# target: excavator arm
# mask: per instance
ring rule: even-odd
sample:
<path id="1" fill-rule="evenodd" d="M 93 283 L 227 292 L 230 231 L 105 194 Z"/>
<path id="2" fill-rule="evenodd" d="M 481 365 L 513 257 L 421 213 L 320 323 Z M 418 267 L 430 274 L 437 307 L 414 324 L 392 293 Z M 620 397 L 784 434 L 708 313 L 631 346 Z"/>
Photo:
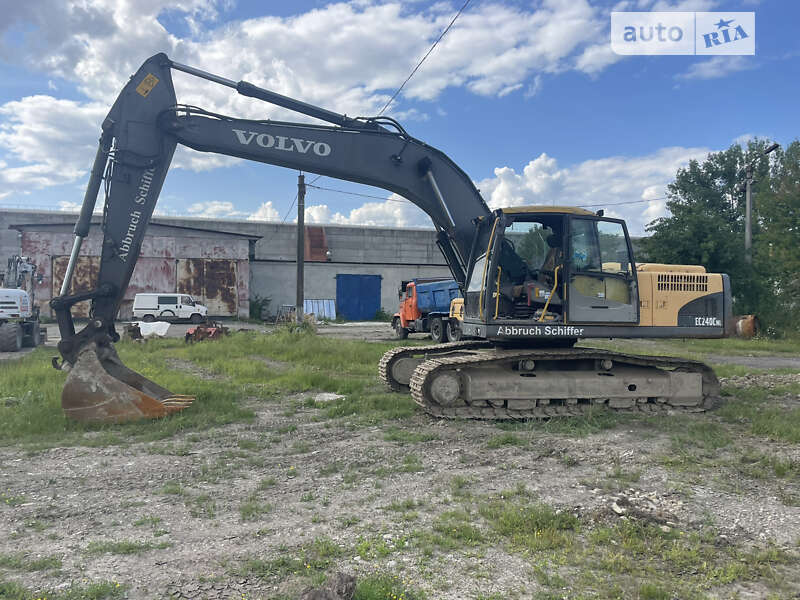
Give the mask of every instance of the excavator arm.
<path id="1" fill-rule="evenodd" d="M 456 280 L 463 289 L 475 248 L 487 245 L 490 211 L 469 177 L 442 152 L 410 136 L 395 120 L 388 118 L 350 118 L 243 82 L 235 82 L 170 60 L 165 54 L 158 54 L 148 59 L 124 87 L 103 123 L 99 145 L 75 231 L 75 239 L 60 295 L 51 301 L 61 333 L 59 349 L 64 361 L 59 367 L 70 370 L 61 401 L 68 417 L 88 422 L 118 422 L 163 416 L 187 407 L 193 399 L 175 395 L 122 365 L 112 346 L 118 339 L 114 323 L 177 144 L 191 148 L 296 169 L 383 188 L 411 201 L 429 215 L 437 230 L 437 242 Z M 233 88 L 243 95 L 253 97 L 326 122 L 331 125 L 231 118 L 195 107 L 178 105 L 171 75 L 172 68 Z M 98 194 L 104 182 L 106 195 L 103 217 L 103 245 L 96 289 L 85 293 L 70 294 L 71 281 L 83 239 L 88 235 Z M 92 303 L 88 325 L 76 334 L 70 308 L 76 303 L 88 300 Z"/>

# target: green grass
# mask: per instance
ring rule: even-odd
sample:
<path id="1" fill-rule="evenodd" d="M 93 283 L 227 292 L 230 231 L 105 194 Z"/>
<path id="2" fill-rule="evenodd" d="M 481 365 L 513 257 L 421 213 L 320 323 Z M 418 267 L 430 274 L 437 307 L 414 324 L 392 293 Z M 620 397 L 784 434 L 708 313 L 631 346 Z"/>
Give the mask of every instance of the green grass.
<path id="1" fill-rule="evenodd" d="M 0 387 L 4 395 L 20 401 L 0 404 L 0 444 L 23 444 L 39 448 L 70 445 L 98 446 L 160 440 L 191 430 L 205 430 L 228 423 L 252 421 L 254 414 L 246 399 L 271 400 L 288 394 L 311 391 L 335 392 L 345 397 L 318 407 L 324 418 L 348 417 L 363 423 L 378 423 L 386 420 L 406 418 L 418 411 L 409 395 L 387 394 L 374 373 L 379 359 L 394 344 L 339 340 L 307 333 L 291 333 L 282 329 L 269 335 L 252 332 L 239 332 L 209 344 L 186 345 L 179 339 L 151 340 L 144 344 L 122 341 L 115 346 L 126 365 L 174 392 L 195 395 L 193 407 L 164 419 L 119 425 L 83 425 L 67 421 L 60 408 L 60 395 L 66 374 L 49 366 L 53 349 L 43 347 L 18 360 L 0 362 Z M 170 368 L 167 363 L 169 357 L 189 361 L 218 378 L 200 378 L 192 373 Z M 252 356 L 263 356 L 286 363 L 287 369 L 277 370 Z M 257 449 L 258 445 L 241 439 L 238 444 L 244 451 Z M 174 453 L 175 449 L 167 448 L 163 452 Z"/>
<path id="2" fill-rule="evenodd" d="M 637 354 L 666 355 L 683 356 L 689 358 L 701 357 L 705 354 L 716 354 L 738 356 L 786 354 L 800 354 L 800 338 L 787 338 L 783 339 L 763 338 L 748 339 L 730 338 L 722 339 L 686 339 L 664 340 L 629 340 L 617 339 L 613 340 L 589 339 L 580 342 L 580 346 L 596 347 Z"/>
<path id="3" fill-rule="evenodd" d="M 244 502 L 240 504 L 239 509 L 240 519 L 243 521 L 254 521 L 259 520 L 265 515 L 269 513 L 273 510 L 273 506 L 269 503 L 263 502 L 258 499 L 257 495 L 253 494 Z"/>
<path id="4" fill-rule="evenodd" d="M 281 549 L 277 558 L 267 559 L 256 557 L 247 558 L 240 564 L 231 569 L 232 574 L 241 577 L 253 577 L 259 579 L 276 579 L 281 580 L 291 575 L 311 575 L 317 573 L 323 573 L 333 565 L 333 560 L 343 555 L 343 549 L 331 539 L 323 536 L 314 539 L 311 543 L 293 551 L 286 549 Z"/>
<path id="5" fill-rule="evenodd" d="M 386 573 L 376 573 L 357 578 L 357 585 L 353 600 L 426 600 L 427 596 L 420 590 L 405 582 L 399 577 L 395 575 Z"/>
<path id="6" fill-rule="evenodd" d="M 54 556 L 48 556 L 37 558 L 33 558 L 21 553 L 8 553 L 6 554 L 0 554 L 0 568 L 21 571 L 38 571 L 60 569 L 62 565 L 61 558 Z"/>
<path id="7" fill-rule="evenodd" d="M 509 432 L 497 435 L 489 439 L 486 445 L 488 449 L 495 449 L 507 446 L 522 446 L 526 444 L 526 441 L 513 433 Z"/>
<path id="8" fill-rule="evenodd" d="M 796 443 L 800 443 L 800 408 L 786 408 L 774 405 L 774 397 L 787 393 L 798 393 L 790 389 L 782 389 L 766 390 L 762 388 L 745 388 L 733 390 L 733 396 L 717 411 L 718 415 L 728 422 L 745 425 L 753 435 L 767 438 L 774 440 Z"/>
<path id="9" fill-rule="evenodd" d="M 123 540 L 121 541 L 94 541 L 89 543 L 86 549 L 86 553 L 90 555 L 96 555 L 109 553 L 114 554 L 127 555 L 144 553 L 156 549 L 164 549 L 172 545 L 168 542 L 161 542 L 157 544 L 150 542 L 144 542 L 129 540 Z"/>
<path id="10" fill-rule="evenodd" d="M 114 600 L 127 597 L 126 590 L 128 586 L 115 582 L 96 582 L 85 585 L 72 584 L 68 588 L 57 590 L 41 590 L 34 592 L 17 583 L 6 581 L 0 578 L 0 597 L 4 600 L 30 600 L 34 599 L 59 600 Z"/>
<path id="11" fill-rule="evenodd" d="M 571 545 L 579 528 L 579 520 L 574 516 L 565 512 L 558 513 L 549 505 L 538 503 L 529 503 L 517 497 L 501 497 L 488 500 L 479 506 L 479 512 L 487 521 L 496 533 L 509 541 L 512 547 L 531 552 L 567 547 Z"/>
<path id="12" fill-rule="evenodd" d="M 391 426 L 385 430 L 383 438 L 385 441 L 394 442 L 401 444 L 416 443 L 420 443 L 439 439 L 439 436 L 431 432 L 421 431 L 412 431 L 400 428 L 395 426 Z"/>

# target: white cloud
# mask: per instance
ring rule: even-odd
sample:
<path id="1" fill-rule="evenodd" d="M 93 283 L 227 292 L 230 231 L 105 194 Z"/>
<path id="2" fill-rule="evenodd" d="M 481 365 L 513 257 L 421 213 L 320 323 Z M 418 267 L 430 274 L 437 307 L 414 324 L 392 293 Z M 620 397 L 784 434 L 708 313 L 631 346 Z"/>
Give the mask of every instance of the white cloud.
<path id="1" fill-rule="evenodd" d="M 687 71 L 676 76 L 678 79 L 701 79 L 699 80 L 722 78 L 736 72 L 755 68 L 756 65 L 753 59 L 743 56 L 735 56 L 719 55 L 703 61 L 697 62 L 692 64 Z"/>
<path id="2" fill-rule="evenodd" d="M 248 216 L 248 220 L 271 221 L 281 221 L 281 214 L 275 208 L 271 200 L 267 202 L 262 203 L 260 207 L 253 213 Z"/>
<path id="3" fill-rule="evenodd" d="M 609 43 L 605 42 L 586 47 L 583 52 L 576 60 L 576 67 L 580 70 L 591 75 L 595 75 L 624 57 L 613 52 Z"/>
<path id="4" fill-rule="evenodd" d="M 229 201 L 209 201 L 191 204 L 188 208 L 188 212 L 191 216 L 211 218 L 230 217 L 241 217 L 247 214 L 241 211 L 236 210 L 233 203 Z"/>
<path id="5" fill-rule="evenodd" d="M 410 202 L 402 200 L 397 195 L 393 195 L 384 202 L 368 202 L 357 208 L 351 210 L 347 216 L 339 212 L 332 212 L 327 204 L 308 206 L 305 211 L 305 219 L 307 223 L 327 223 L 391 227 L 432 227 L 430 219 L 423 211 Z"/>
<path id="6" fill-rule="evenodd" d="M 8 149 L 7 158 L 13 157 L 16 167 L 11 163 L 0 172 L 0 184 L 16 189 L 40 188 L 70 182 L 82 176 L 90 167 L 96 149 L 99 130 L 97 125 L 106 113 L 108 108 L 99 103 L 80 103 L 70 100 L 63 100 L 45 95 L 34 95 L 0 105 L 0 146 Z"/>
<path id="7" fill-rule="evenodd" d="M 0 147 L 14 163 L 0 180 L 18 191 L 76 180 L 88 173 L 102 119 L 124 83 L 146 56 L 163 50 L 173 59 L 234 79 L 244 79 L 263 87 L 350 115 L 376 114 L 452 17 L 456 4 L 440 3 L 430 6 L 398 2 L 337 2 L 288 17 L 267 16 L 218 24 L 230 0 L 44 0 L 7 5 L 0 28 L 0 59 L 30 68 L 52 79 L 72 82 L 88 98 L 84 103 L 37 95 L 0 106 Z M 434 100 L 448 87 L 463 87 L 479 95 L 498 96 L 526 91 L 531 96 L 541 87 L 540 73 L 558 73 L 573 69 L 595 74 L 604 68 L 610 58 L 596 46 L 604 41 L 608 18 L 586 0 L 543 0 L 530 7 L 489 2 L 470 5 L 390 108 L 390 115 L 427 120 L 427 113 L 409 104 L 410 100 Z M 218 112 L 248 118 L 304 119 L 296 114 L 237 95 L 227 88 L 174 72 L 179 100 Z M 195 171 L 232 165 L 233 159 L 183 150 L 177 152 L 174 166 Z M 181 38 L 167 31 L 158 19 L 166 14 L 187 24 L 190 34 Z M 2 34 L 11 30 L 25 32 L 10 45 Z"/>
<path id="8" fill-rule="evenodd" d="M 491 208 L 509 207 L 525 205 L 552 205 L 587 206 L 594 210 L 604 208 L 607 215 L 625 218 L 632 233 L 641 235 L 647 222 L 665 214 L 666 206 L 664 199 L 667 184 L 673 180 L 678 168 L 686 165 L 690 159 L 703 159 L 710 150 L 706 148 L 667 147 L 647 155 L 636 157 L 618 156 L 585 161 L 568 168 L 560 168 L 555 159 L 544 154 L 529 162 L 520 174 L 508 166 L 494 169 L 494 176 L 476 183 Z M 647 202 L 620 205 L 617 203 L 647 200 Z"/>

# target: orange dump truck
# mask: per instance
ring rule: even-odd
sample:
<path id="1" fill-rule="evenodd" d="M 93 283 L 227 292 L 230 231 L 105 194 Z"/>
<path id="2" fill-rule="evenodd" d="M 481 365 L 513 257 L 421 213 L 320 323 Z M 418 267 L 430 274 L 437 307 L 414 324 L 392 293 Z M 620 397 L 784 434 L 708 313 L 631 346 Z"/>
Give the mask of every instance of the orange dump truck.
<path id="1" fill-rule="evenodd" d="M 405 339 L 409 333 L 430 333 L 432 339 L 437 342 L 461 339 L 457 321 L 450 319 L 450 305 L 452 300 L 461 296 L 458 284 L 452 279 L 417 279 L 402 282 L 399 291 L 399 310 L 393 317 L 392 324 L 398 338 Z"/>

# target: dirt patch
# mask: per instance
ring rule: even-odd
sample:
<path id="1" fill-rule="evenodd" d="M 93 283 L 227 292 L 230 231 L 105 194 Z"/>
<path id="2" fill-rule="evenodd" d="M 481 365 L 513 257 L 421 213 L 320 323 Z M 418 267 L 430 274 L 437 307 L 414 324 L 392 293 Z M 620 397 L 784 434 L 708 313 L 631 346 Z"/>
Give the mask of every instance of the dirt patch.
<path id="1" fill-rule="evenodd" d="M 173 357 L 169 357 L 165 359 L 166 364 L 172 369 L 188 373 L 200 379 L 207 380 L 217 380 L 224 379 L 224 376 L 210 372 L 204 369 L 195 362 Z"/>
<path id="2" fill-rule="evenodd" d="M 715 354 L 708 354 L 704 356 L 704 362 L 715 364 L 731 364 L 754 368 L 763 369 L 793 368 L 800 369 L 800 357 L 783 355 L 779 356 L 727 356 Z"/>
<path id="3" fill-rule="evenodd" d="M 8 361 L 17 360 L 27 355 L 28 353 L 33 352 L 34 348 L 30 347 L 31 348 L 23 348 L 16 352 L 0 352 L 0 361 Z"/>

